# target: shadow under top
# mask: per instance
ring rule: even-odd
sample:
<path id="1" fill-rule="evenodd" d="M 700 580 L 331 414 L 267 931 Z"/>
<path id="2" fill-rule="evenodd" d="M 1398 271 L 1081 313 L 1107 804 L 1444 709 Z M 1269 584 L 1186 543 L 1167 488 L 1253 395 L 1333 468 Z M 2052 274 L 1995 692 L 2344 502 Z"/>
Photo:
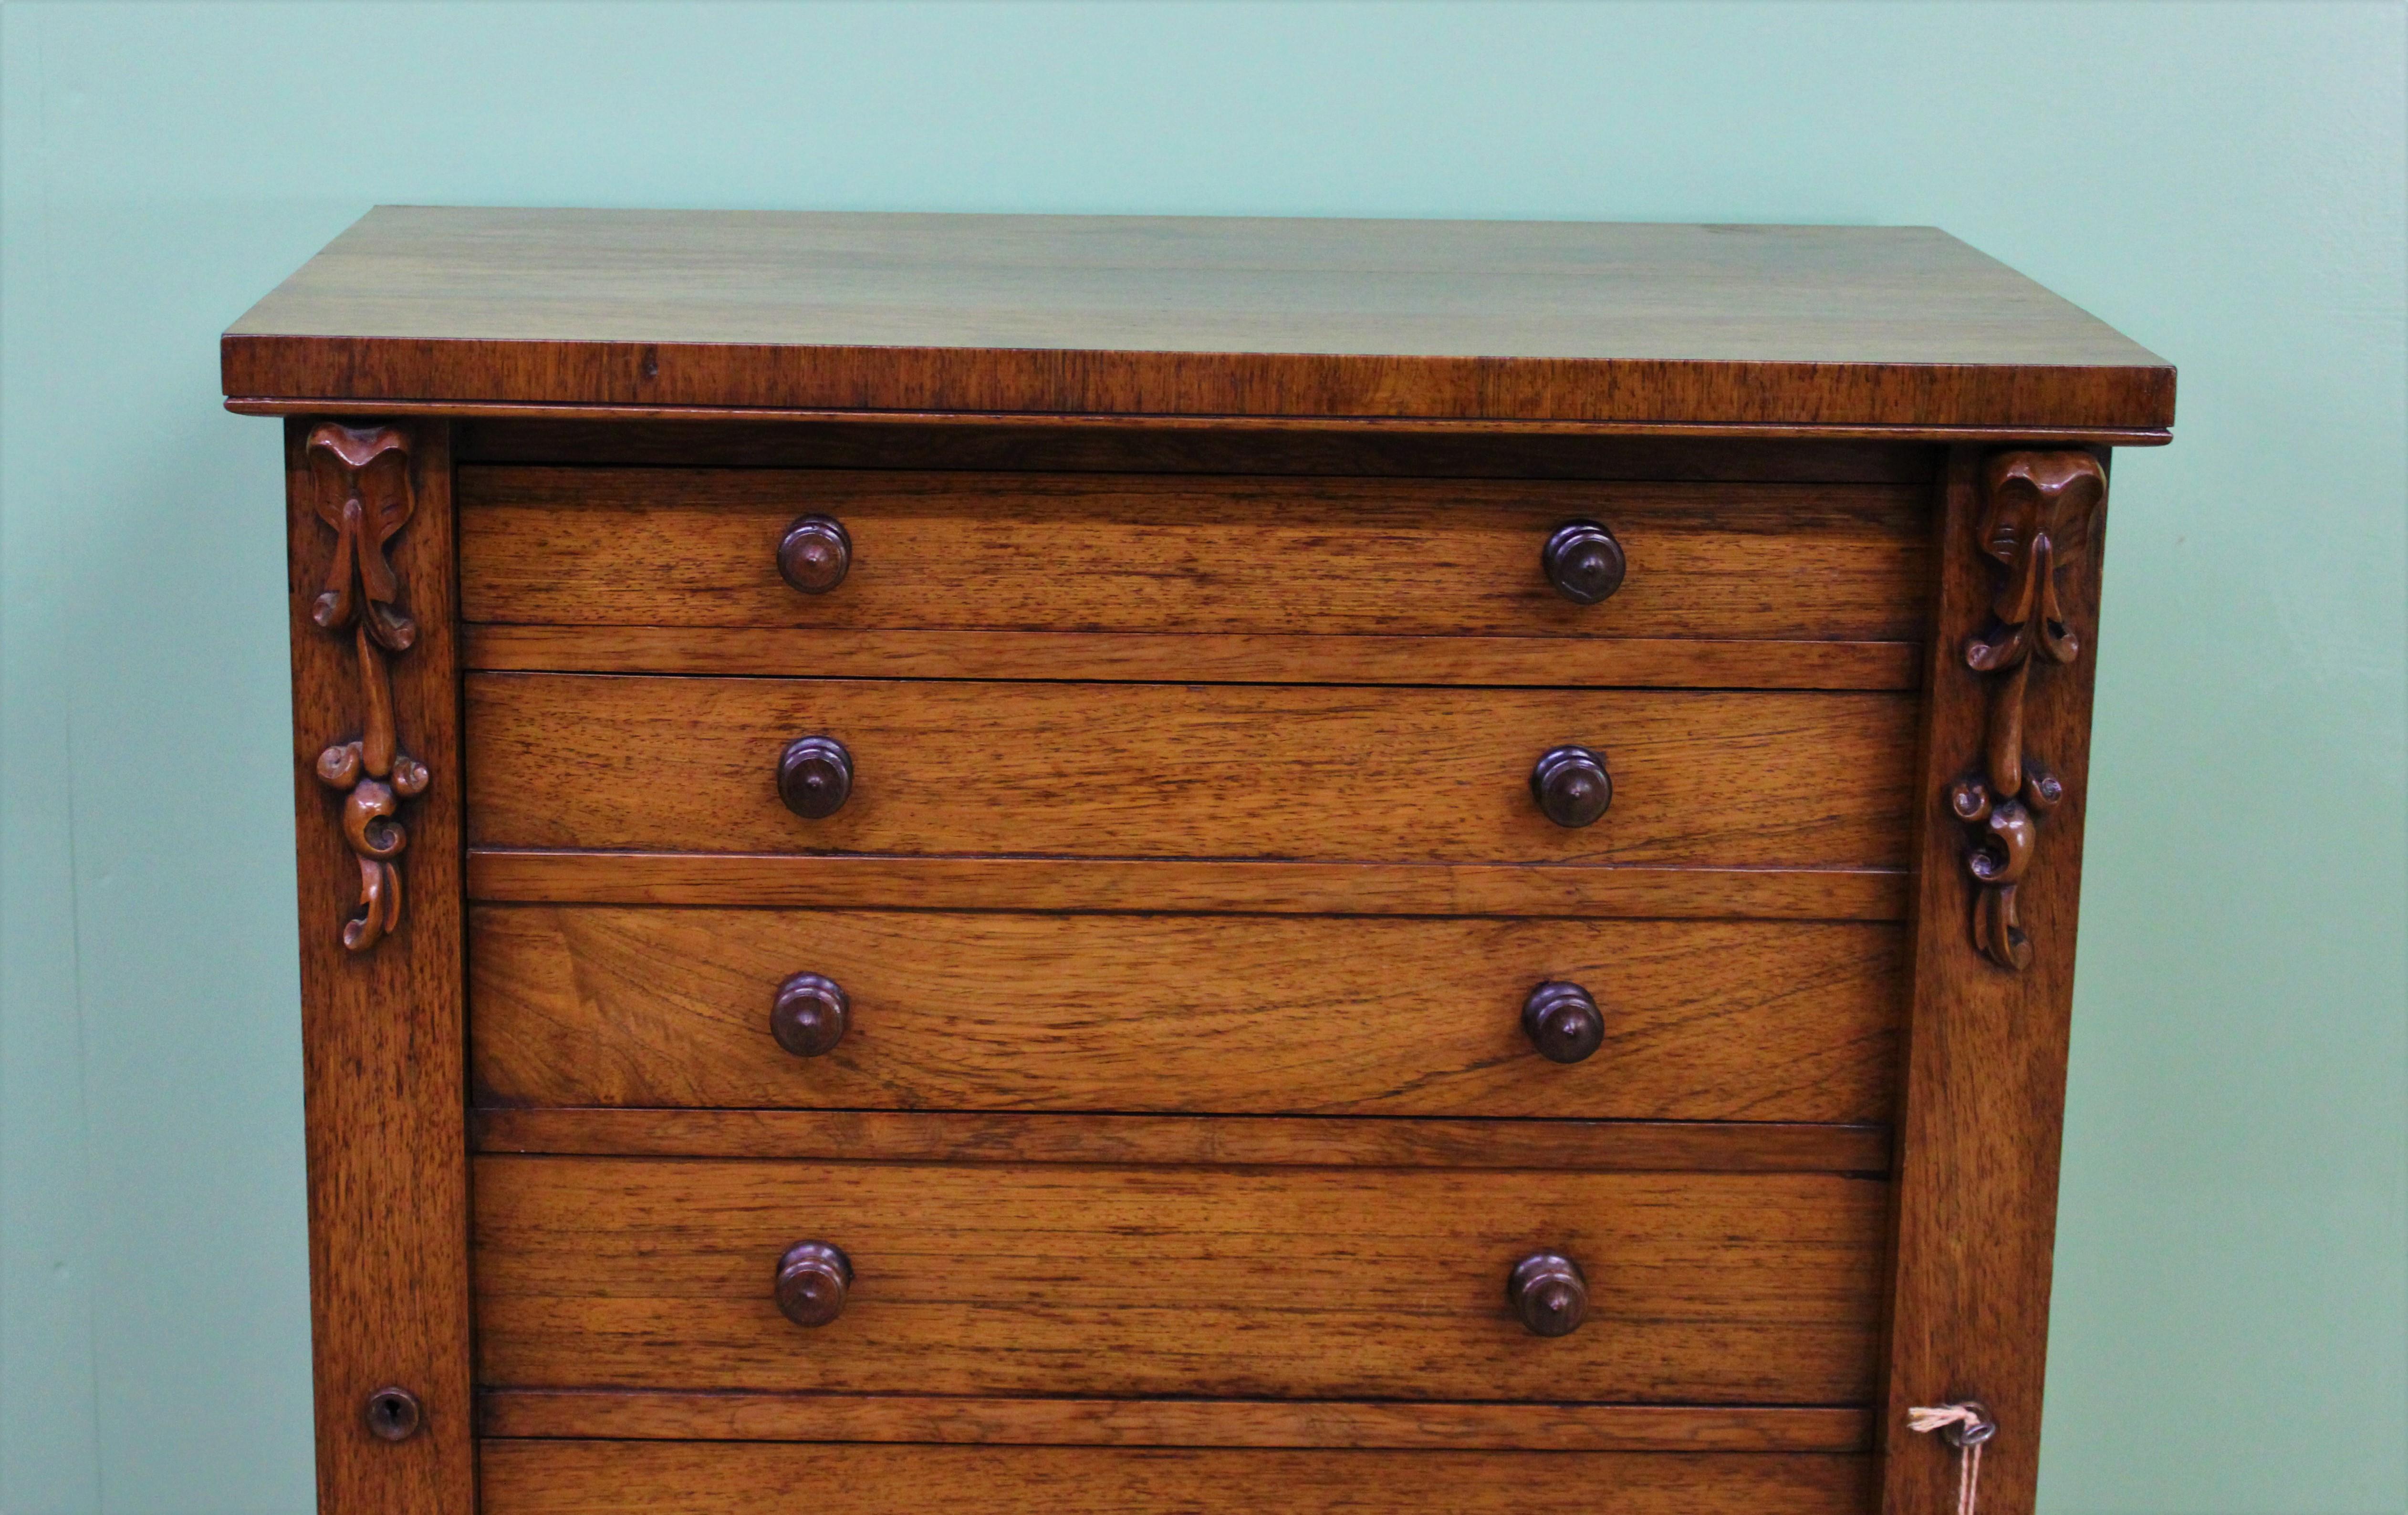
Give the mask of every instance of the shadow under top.
<path id="1" fill-rule="evenodd" d="M 389 207 L 373 209 L 236 322 L 222 338 L 222 378 L 230 407 L 275 413 L 389 403 L 405 409 L 788 410 L 1350 419 L 1838 432 L 2098 434 L 2101 440 L 2160 441 L 2174 410 L 2172 366 L 2071 304 L 1937 229 L 1612 223 L 499 209 Z"/>

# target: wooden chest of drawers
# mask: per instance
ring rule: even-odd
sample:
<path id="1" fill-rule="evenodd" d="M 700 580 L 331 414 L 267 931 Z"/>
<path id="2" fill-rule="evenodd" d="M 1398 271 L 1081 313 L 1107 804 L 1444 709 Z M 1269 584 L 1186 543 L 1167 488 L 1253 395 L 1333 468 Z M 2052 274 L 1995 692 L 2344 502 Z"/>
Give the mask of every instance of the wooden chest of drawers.
<path id="1" fill-rule="evenodd" d="M 2109 449 L 2167 439 L 2172 370 L 2071 307 L 1933 231 L 414 210 L 373 213 L 227 334 L 228 406 L 286 418 L 321 1508 L 343 1515 L 919 1510 L 1942 1511 L 1976 1465 L 1984 1511 L 2032 1506 Z M 1956 1427 L 1916 1436 L 1909 1411 L 1953 1406 Z"/>

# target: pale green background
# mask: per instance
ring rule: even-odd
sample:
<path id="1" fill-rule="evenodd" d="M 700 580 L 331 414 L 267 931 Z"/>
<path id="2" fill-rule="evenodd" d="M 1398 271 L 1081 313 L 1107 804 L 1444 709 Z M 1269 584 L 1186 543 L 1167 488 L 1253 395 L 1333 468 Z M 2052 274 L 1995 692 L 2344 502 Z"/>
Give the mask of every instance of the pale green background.
<path id="1" fill-rule="evenodd" d="M 7 1515 L 302 1512 L 312 1500 L 278 430 L 218 408 L 215 334 L 372 202 L 1786 221 L 1940 224 L 2037 278 L 2179 364 L 2179 442 L 2119 457 L 2105 620 L 2042 1495 L 2049 1511 L 2401 1511 L 2408 1498 L 2408 1128 L 2403 499 L 2403 11 L 2397 6 L 1078 7 L 20 5 L 5 7 L 5 482 L 0 679 L 5 722 L 5 1011 L 0 1042 L 0 1507 Z"/>

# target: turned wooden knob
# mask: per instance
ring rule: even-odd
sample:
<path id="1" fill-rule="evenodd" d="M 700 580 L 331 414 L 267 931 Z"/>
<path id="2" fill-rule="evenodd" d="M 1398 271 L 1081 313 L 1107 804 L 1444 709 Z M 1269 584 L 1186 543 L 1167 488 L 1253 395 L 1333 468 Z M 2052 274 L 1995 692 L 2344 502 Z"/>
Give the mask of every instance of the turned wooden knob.
<path id="1" fill-rule="evenodd" d="M 832 1051 L 843 1038 L 849 1023 L 849 1000 L 840 986 L 832 979 L 811 972 L 793 974 L 777 988 L 771 1013 L 771 1031 L 780 1047 L 798 1057 L 816 1057 Z"/>
<path id="2" fill-rule="evenodd" d="M 1591 824 L 1605 813 L 1612 799 L 1612 783 L 1601 755 L 1583 746 L 1566 745 L 1552 749 L 1541 757 L 1530 775 L 1530 791 L 1542 812 L 1557 825 L 1574 829 Z"/>
<path id="3" fill-rule="evenodd" d="M 1523 1008 L 1522 1023 L 1528 1039 L 1544 1057 L 1560 1064 L 1574 1064 L 1588 1058 L 1601 1047 L 1604 1032 L 1601 1015 L 1592 996 L 1581 985 L 1561 981 L 1541 982 L 1527 994 Z"/>
<path id="4" fill-rule="evenodd" d="M 775 1282 L 777 1307 L 792 1322 L 804 1327 L 821 1327 L 833 1322 L 841 1314 L 853 1275 L 850 1260 L 842 1250 L 826 1242 L 802 1241 L 790 1248 L 780 1261 Z"/>
<path id="5" fill-rule="evenodd" d="M 840 585 L 850 569 L 851 541 L 842 524 L 832 517 L 813 513 L 797 519 L 789 526 L 777 550 L 780 575 L 796 590 L 811 594 L 826 593 Z"/>
<path id="6" fill-rule="evenodd" d="M 1530 1254 L 1516 1265 L 1508 1279 L 1507 1294 L 1515 1312 L 1529 1332 L 1546 1337 L 1563 1336 L 1577 1329 L 1584 1317 L 1588 1297 L 1584 1277 L 1578 1265 L 1561 1254 L 1545 1251 Z"/>
<path id="7" fill-rule="evenodd" d="M 807 819 L 823 819 L 841 808 L 849 796 L 853 776 L 851 756 L 842 744 L 831 737 L 814 736 L 798 738 L 787 745 L 781 758 L 778 775 L 779 795 L 789 809 Z"/>
<path id="8" fill-rule="evenodd" d="M 1623 584 L 1627 564 L 1620 544 L 1602 523 L 1590 520 L 1577 520 L 1561 525 L 1548 539 L 1541 555 L 1546 577 L 1562 596 L 1578 604 L 1593 604 L 1611 596 Z"/>

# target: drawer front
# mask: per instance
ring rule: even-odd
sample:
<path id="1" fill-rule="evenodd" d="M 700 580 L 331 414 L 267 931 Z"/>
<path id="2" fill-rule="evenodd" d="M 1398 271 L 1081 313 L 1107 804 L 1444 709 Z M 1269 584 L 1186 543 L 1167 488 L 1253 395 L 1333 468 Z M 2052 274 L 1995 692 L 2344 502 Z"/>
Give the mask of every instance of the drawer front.
<path id="1" fill-rule="evenodd" d="M 1902 865 L 1908 853 L 1914 700 L 1904 694 L 901 681 L 481 674 L 466 679 L 469 839 L 486 846 L 777 852 L 977 853 L 1425 862 L 1660 863 L 1786 865 Z M 1612 806 L 1591 825 L 1551 822 L 1532 795 L 1531 772 L 1543 754 L 1566 743 L 1591 748 L 1612 777 Z M 781 805 L 776 772 L 788 743 L 802 736 L 833 737 L 851 755 L 851 795 L 834 814 L 806 821 Z"/>
<path id="2" fill-rule="evenodd" d="M 904 1393 L 1842 1404 L 1868 1399 L 1873 1381 L 1885 1183 L 1830 1175 L 1568 1173 L 821 1164 L 484 1156 L 475 1162 L 473 1265 L 480 1384 Z M 1506 1280 L 1518 1260 L 1543 1250 L 1570 1256 L 1587 1275 L 1587 1319 L 1569 1336 L 1532 1336 L 1509 1308 Z M 854 1279 L 838 1318 L 810 1330 L 789 1322 L 772 1299 L 778 1260 L 807 1239 L 843 1249 Z"/>
<path id="3" fill-rule="evenodd" d="M 957 914 L 482 906 L 470 912 L 472 1070 L 480 1103 L 516 1106 L 1105 1110 L 1841 1122 L 1888 1120 L 1903 986 L 1904 932 L 1893 925 L 1169 915 Z M 1594 1005 L 1603 1041 L 1572 1064 L 1543 1057 L 1523 1024 L 1526 997 L 1548 981 L 1578 984 Z M 830 981 L 841 996 L 841 1031 L 832 1050 L 790 1051 L 772 1034 L 780 985 L 807 973 Z M 824 1016 L 827 990 L 803 983 L 793 993 Z"/>
<path id="4" fill-rule="evenodd" d="M 1089 1447 L 823 1445 L 509 1439 L 484 1441 L 480 1448 L 480 1508 L 490 1515 L 748 1515 L 767 1510 L 810 1510 L 815 1515 L 915 1515 L 943 1508 L 991 1515 L 1126 1515 L 1133 1511 L 1179 1511 L 1200 1515 L 1440 1512 L 1449 1515 L 1864 1515 L 1877 1494 L 1872 1459 L 1861 1455 L 1146 1449 Z"/>
<path id="5" fill-rule="evenodd" d="M 463 614 L 469 622 L 696 626 L 1523 635 L 1910 640 L 1922 636 L 1929 495 L 1925 486 L 1230 479 L 1082 475 L 462 466 L 459 476 Z M 1605 524 L 1627 560 L 1623 585 L 1600 603 L 1576 605 L 1549 583 L 1541 558 L 1551 533 L 1576 518 Z M 792 523 L 809 514 L 837 520 L 849 542 L 847 572 L 833 590 L 803 593 L 780 576 L 779 549 Z"/>

